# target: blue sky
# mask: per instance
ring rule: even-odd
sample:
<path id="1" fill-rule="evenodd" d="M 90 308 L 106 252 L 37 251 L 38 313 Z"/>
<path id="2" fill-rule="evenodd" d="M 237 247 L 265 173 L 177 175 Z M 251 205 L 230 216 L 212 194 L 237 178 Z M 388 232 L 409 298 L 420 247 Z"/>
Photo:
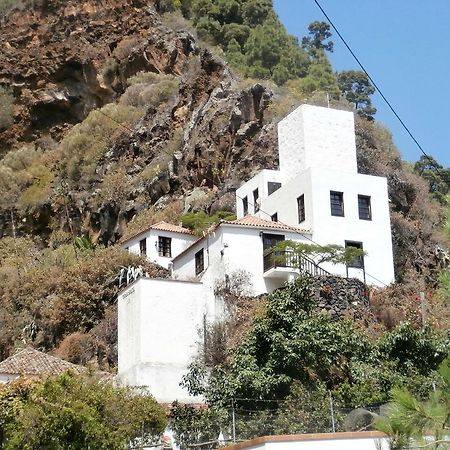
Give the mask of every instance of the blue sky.
<path id="1" fill-rule="evenodd" d="M 426 152 L 437 159 L 443 166 L 450 166 L 449 136 L 450 122 L 450 0 L 318 0 L 323 8 L 388 99 Z M 282 22 L 290 33 L 300 38 L 307 33 L 308 24 L 315 20 L 326 20 L 313 0 L 274 0 L 274 6 Z M 379 95 L 375 94 L 372 101 L 378 110 L 375 118 L 390 129 L 403 159 L 417 161 L 422 153 L 407 134 Z M 334 53 L 329 54 L 334 70 L 358 69 L 357 64 L 337 35 L 333 34 L 335 46 Z"/>

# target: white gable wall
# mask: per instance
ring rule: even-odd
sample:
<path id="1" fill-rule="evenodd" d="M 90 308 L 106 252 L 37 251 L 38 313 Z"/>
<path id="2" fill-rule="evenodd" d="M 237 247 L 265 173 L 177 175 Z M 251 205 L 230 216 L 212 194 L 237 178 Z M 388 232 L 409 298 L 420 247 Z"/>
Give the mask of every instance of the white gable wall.
<path id="1" fill-rule="evenodd" d="M 140 255 L 140 241 L 146 238 L 147 258 L 148 260 L 167 268 L 174 257 L 178 255 L 194 242 L 197 238 L 188 234 L 184 234 L 166 231 L 156 230 L 151 229 L 122 244 L 122 247 L 127 249 L 131 252 Z M 168 237 L 172 239 L 171 244 L 171 249 L 172 257 L 163 257 L 158 254 L 158 236 Z"/>

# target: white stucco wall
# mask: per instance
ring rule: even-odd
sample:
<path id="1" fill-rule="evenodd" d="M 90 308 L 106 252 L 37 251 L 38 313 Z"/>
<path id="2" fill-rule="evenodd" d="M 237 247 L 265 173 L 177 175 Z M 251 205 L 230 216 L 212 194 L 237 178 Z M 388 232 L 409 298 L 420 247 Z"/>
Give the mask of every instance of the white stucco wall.
<path id="1" fill-rule="evenodd" d="M 225 224 L 221 224 L 212 235 L 196 244 L 173 262 L 174 276 L 179 279 L 193 279 L 195 275 L 195 268 L 194 255 L 201 248 L 205 248 L 205 272 L 200 278 L 202 282 L 213 290 L 218 281 L 224 281 L 226 275 L 231 278 L 238 272 L 246 272 L 250 281 L 245 287 L 248 295 L 257 295 L 273 291 L 274 289 L 283 285 L 284 280 L 269 279 L 264 277 L 263 258 L 263 244 L 261 233 L 284 235 L 286 240 L 307 241 L 305 237 L 293 232 L 276 229 L 272 230 Z"/>
<path id="2" fill-rule="evenodd" d="M 336 172 L 322 169 L 312 169 L 311 177 L 312 181 L 314 223 L 313 228 L 313 239 L 320 244 L 335 243 L 344 246 L 346 241 L 355 241 L 363 243 L 363 248 L 367 253 L 364 260 L 367 284 L 382 286 L 392 283 L 395 279 L 394 272 L 387 181 L 385 177 L 378 177 L 355 173 L 344 176 Z M 343 192 L 344 200 L 344 217 L 332 216 L 330 210 L 330 190 Z M 358 195 L 365 195 L 371 197 L 372 220 L 359 220 L 358 205 Z M 345 266 L 324 266 L 325 269 L 345 275 Z M 349 275 L 362 278 L 362 271 L 358 269 L 352 269 Z"/>
<path id="3" fill-rule="evenodd" d="M 132 386 L 145 386 L 159 402 L 170 402 L 177 400 L 185 403 L 200 400 L 190 397 L 186 391 L 179 386 L 183 375 L 187 374 L 187 368 L 196 356 L 202 337 L 201 332 L 205 320 L 214 316 L 214 296 L 203 284 L 173 280 L 141 278 L 121 292 L 118 298 L 118 378 L 122 383 Z"/>
<path id="4" fill-rule="evenodd" d="M 190 245 L 198 239 L 191 235 L 165 231 L 155 230 L 150 230 L 137 236 L 122 244 L 122 248 L 126 248 L 131 252 L 140 255 L 140 246 L 139 244 L 141 240 L 146 239 L 147 253 L 147 259 L 160 265 L 167 268 L 172 259 L 178 255 Z M 168 237 L 172 239 L 171 244 L 171 249 L 172 257 L 163 257 L 158 254 L 158 236 Z"/>
<path id="5" fill-rule="evenodd" d="M 355 173 L 343 175 L 333 170 L 318 168 L 310 168 L 287 183 L 278 191 L 262 202 L 262 208 L 269 213 L 278 212 L 279 221 L 288 224 L 312 230 L 312 240 L 320 245 L 335 244 L 344 246 L 346 241 L 355 241 L 363 243 L 363 247 L 367 254 L 364 259 L 367 284 L 382 286 L 394 282 L 394 272 L 388 195 L 386 178 Z M 330 191 L 343 192 L 344 200 L 344 217 L 332 216 L 330 206 Z M 358 195 L 370 196 L 371 202 L 372 221 L 359 219 L 358 205 Z M 305 208 L 306 218 L 304 222 L 298 224 L 298 212 L 296 200 L 301 194 L 305 194 Z M 321 264 L 323 268 L 334 274 L 347 276 L 345 265 Z M 364 279 L 364 274 L 362 270 L 349 268 L 349 276 Z"/>
<path id="6" fill-rule="evenodd" d="M 357 169 L 356 151 L 354 127 L 354 117 L 352 112 L 344 111 L 309 105 L 302 105 L 278 123 L 279 167 L 286 180 L 291 179 L 308 168 L 313 167 L 331 169 L 341 173 L 356 173 Z"/>
<path id="7" fill-rule="evenodd" d="M 284 183 L 284 177 L 281 171 L 264 169 L 240 187 L 236 192 L 236 215 L 238 219 L 244 217 L 243 204 L 243 200 L 246 196 L 248 200 L 248 214 L 256 215 L 267 220 L 271 220 L 266 214 L 256 213 L 255 212 L 253 197 L 253 190 L 258 189 L 260 203 L 261 201 L 269 196 L 268 191 L 268 182 L 275 182 Z"/>
<path id="8" fill-rule="evenodd" d="M 314 226 L 314 214 L 312 196 L 312 189 L 311 170 L 306 170 L 285 184 L 277 191 L 267 198 L 262 201 L 261 205 L 261 209 L 266 212 L 265 217 L 261 217 L 267 220 L 267 216 L 277 213 L 279 222 L 303 229 L 308 230 L 313 230 Z M 297 198 L 303 194 L 304 195 L 305 207 L 305 220 L 300 223 L 298 219 L 298 213 Z"/>

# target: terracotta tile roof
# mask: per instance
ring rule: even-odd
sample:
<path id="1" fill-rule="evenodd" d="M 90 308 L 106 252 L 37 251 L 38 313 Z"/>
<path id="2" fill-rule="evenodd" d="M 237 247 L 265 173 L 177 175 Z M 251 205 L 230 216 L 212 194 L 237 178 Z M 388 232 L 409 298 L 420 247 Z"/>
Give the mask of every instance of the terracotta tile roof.
<path id="1" fill-rule="evenodd" d="M 0 363 L 0 373 L 5 374 L 32 375 L 57 375 L 69 370 L 80 373 L 86 370 L 84 367 L 70 363 L 61 359 L 36 350 L 29 347 L 11 356 Z"/>
<path id="2" fill-rule="evenodd" d="M 157 230 L 185 234 L 193 236 L 192 231 L 188 229 L 181 226 L 168 223 L 164 221 L 159 222 L 155 223 L 133 235 L 125 239 L 121 239 L 120 242 L 122 244 L 133 239 L 138 236 L 151 230 Z"/>
<path id="3" fill-rule="evenodd" d="M 239 225 L 241 226 L 252 227 L 270 229 L 276 229 L 296 232 L 305 233 L 310 233 L 310 231 L 294 227 L 278 222 L 266 220 L 252 215 L 248 215 L 242 218 L 232 221 L 222 221 L 221 223 L 233 225 Z"/>

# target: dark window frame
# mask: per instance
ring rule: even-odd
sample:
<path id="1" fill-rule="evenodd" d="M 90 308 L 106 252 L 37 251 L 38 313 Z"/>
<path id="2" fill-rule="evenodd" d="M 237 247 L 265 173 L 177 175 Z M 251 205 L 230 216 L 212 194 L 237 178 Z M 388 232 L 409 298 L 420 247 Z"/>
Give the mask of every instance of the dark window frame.
<path id="1" fill-rule="evenodd" d="M 171 248 L 172 238 L 170 237 L 162 236 L 158 236 L 158 253 L 160 257 L 167 257 L 171 258 L 172 257 Z"/>
<path id="2" fill-rule="evenodd" d="M 195 274 L 196 276 L 200 274 L 204 271 L 204 250 L 203 248 L 196 252 L 195 255 Z"/>
<path id="3" fill-rule="evenodd" d="M 306 220 L 305 205 L 304 193 L 297 198 L 298 222 L 301 223 Z"/>
<path id="4" fill-rule="evenodd" d="M 242 200 L 243 211 L 243 215 L 245 216 L 248 215 L 248 198 L 246 195 Z"/>
<path id="5" fill-rule="evenodd" d="M 358 257 L 353 262 L 347 263 L 347 268 L 364 269 L 364 255 L 362 255 Z M 352 241 L 346 240 L 345 243 L 345 248 L 352 247 L 357 248 L 363 250 L 363 242 L 357 241 Z"/>
<path id="6" fill-rule="evenodd" d="M 278 215 L 276 211 L 275 213 L 271 215 L 271 221 L 276 222 L 278 222 Z"/>
<path id="7" fill-rule="evenodd" d="M 267 184 L 268 192 L 268 196 L 275 192 L 282 187 L 282 183 L 278 182 L 273 182 L 269 181 Z"/>
<path id="8" fill-rule="evenodd" d="M 254 213 L 256 213 L 260 210 L 258 201 L 259 199 L 259 190 L 257 187 L 254 191 L 253 189 L 253 197 L 254 209 Z"/>
<path id="9" fill-rule="evenodd" d="M 344 194 L 343 192 L 335 191 L 330 191 L 330 207 L 331 215 L 334 216 L 339 217 L 343 217 L 345 216 L 344 205 Z"/>
<path id="10" fill-rule="evenodd" d="M 147 240 L 146 238 L 139 240 L 139 244 L 140 256 L 147 256 Z"/>
<path id="11" fill-rule="evenodd" d="M 371 222 L 372 218 L 371 197 L 366 195 L 358 195 L 358 211 L 359 219 L 362 220 L 367 220 Z"/>

